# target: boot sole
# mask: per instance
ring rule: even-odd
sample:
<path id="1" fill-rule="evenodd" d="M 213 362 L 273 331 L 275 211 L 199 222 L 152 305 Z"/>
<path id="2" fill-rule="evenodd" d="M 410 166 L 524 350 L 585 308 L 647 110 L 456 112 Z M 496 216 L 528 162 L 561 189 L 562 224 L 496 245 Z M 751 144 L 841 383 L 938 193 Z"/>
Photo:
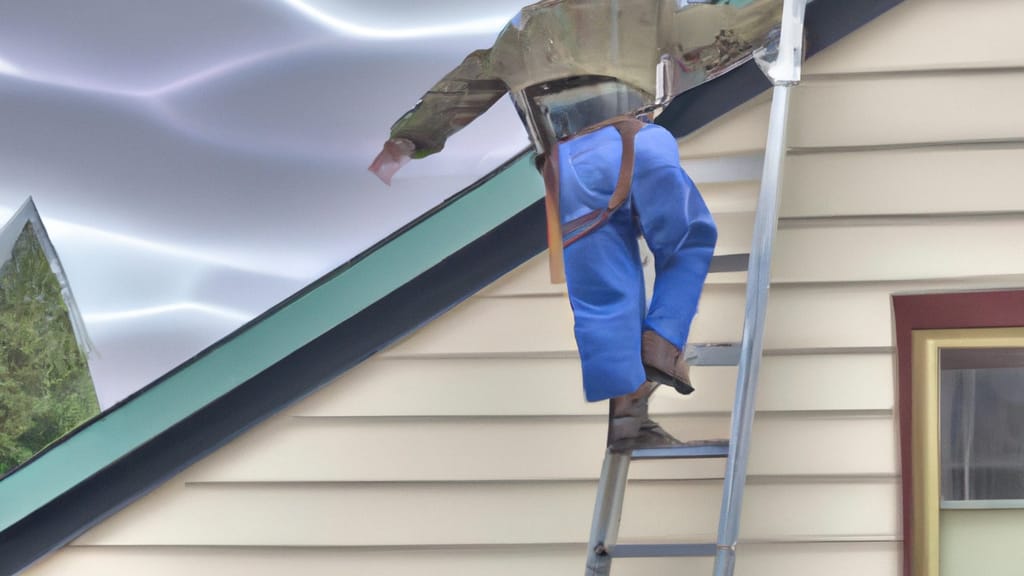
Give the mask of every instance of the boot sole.
<path id="1" fill-rule="evenodd" d="M 645 373 L 647 379 L 658 383 L 662 385 L 669 386 L 675 389 L 680 395 L 689 395 L 695 391 L 694 387 L 688 383 L 677 379 L 666 373 L 658 369 L 648 365 L 644 365 Z"/>

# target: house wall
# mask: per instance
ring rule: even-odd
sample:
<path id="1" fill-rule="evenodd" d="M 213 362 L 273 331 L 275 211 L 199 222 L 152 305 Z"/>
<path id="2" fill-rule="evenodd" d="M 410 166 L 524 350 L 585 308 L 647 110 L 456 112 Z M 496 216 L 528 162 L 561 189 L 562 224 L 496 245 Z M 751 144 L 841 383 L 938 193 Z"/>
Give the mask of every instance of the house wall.
<path id="1" fill-rule="evenodd" d="M 899 474 L 896 450 L 890 294 L 1024 285 L 1023 194 L 1024 107 L 1017 105 L 1024 90 L 1024 4 L 1016 0 L 909 0 L 807 63 L 806 80 L 794 93 L 785 185 L 762 377 L 737 573 L 741 575 L 896 575 L 900 564 Z M 545 283 L 546 263 L 540 256 L 408 338 L 190 468 L 28 571 L 32 575 L 197 574 L 564 574 L 582 571 L 606 423 L 605 406 L 583 403 L 568 304 L 562 289 Z M 716 529 L 723 464 L 711 462 L 634 463 L 621 532 L 622 540 L 709 540 Z M 700 367 L 693 369 L 698 391 L 691 398 L 659 393 L 654 410 L 665 427 L 684 439 L 727 435 L 736 368 Z M 684 166 L 755 156 L 763 151 L 768 103 L 762 97 L 681 143 Z M 743 274 L 714 274 L 706 287 L 691 341 L 738 341 L 742 324 Z M 757 182 L 716 180 L 701 187 L 721 226 L 720 254 L 748 251 Z M 614 574 L 710 573 L 709 559 L 617 561 Z"/>

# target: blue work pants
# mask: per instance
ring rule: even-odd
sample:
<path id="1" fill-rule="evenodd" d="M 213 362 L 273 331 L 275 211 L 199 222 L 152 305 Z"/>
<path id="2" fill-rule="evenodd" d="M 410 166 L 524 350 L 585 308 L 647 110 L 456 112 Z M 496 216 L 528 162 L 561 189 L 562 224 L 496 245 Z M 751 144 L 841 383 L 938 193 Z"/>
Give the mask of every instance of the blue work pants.
<path id="1" fill-rule="evenodd" d="M 685 345 L 717 239 L 717 228 L 698 190 L 680 166 L 676 139 L 661 126 L 647 125 L 635 136 L 636 153 L 630 198 L 612 214 L 607 222 L 565 248 L 565 267 L 567 286 L 575 320 L 575 334 L 581 360 L 586 400 L 597 401 L 634 392 L 646 379 L 641 357 L 641 337 L 643 330 L 653 330 L 680 349 Z M 563 224 L 606 207 L 617 182 L 622 158 L 622 140 L 615 127 L 607 127 L 561 143 L 559 150 L 560 217 Z M 654 255 L 656 276 L 651 304 L 646 307 L 644 282 L 637 239 L 642 234 Z"/>

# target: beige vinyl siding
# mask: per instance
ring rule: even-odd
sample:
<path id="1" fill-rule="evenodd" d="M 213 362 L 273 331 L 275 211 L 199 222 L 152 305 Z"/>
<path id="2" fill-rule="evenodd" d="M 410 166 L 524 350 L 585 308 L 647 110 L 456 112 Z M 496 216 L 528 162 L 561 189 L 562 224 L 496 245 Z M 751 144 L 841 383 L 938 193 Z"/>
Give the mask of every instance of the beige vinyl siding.
<path id="1" fill-rule="evenodd" d="M 359 418 L 415 416 L 432 417 L 455 416 L 550 416 L 603 415 L 607 413 L 605 405 L 580 402 L 581 378 L 577 359 L 567 354 L 561 358 L 381 358 L 365 363 L 347 374 L 345 387 L 328 387 L 303 407 L 302 416 L 309 417 Z M 841 410 L 886 410 L 892 408 L 891 361 L 885 352 L 870 355 L 822 354 L 810 356 L 770 356 L 762 361 L 762 374 L 777 384 L 760 392 L 758 406 L 761 411 L 826 412 Z M 701 367 L 702 393 L 685 398 L 673 393 L 660 394 L 655 412 L 679 414 L 698 413 L 726 413 L 731 410 L 737 369 L 733 367 Z M 819 386 L 821 372 L 830 366 L 838 369 L 834 387 Z"/>
<path id="2" fill-rule="evenodd" d="M 409 574 L 442 574 L 454 576 L 486 576 L 560 575 L 581 573 L 579 557 L 585 553 L 585 545 L 489 546 L 449 548 L 443 547 L 413 547 L 374 549 L 357 548 L 205 547 L 70 547 L 47 561 L 47 572 L 55 574 L 143 574 L 149 576 L 179 576 L 186 574 L 265 576 L 296 574 L 315 576 L 357 575 L 362 576 L 391 576 Z M 798 574 L 802 572 L 840 576 L 859 576 L 879 574 L 895 574 L 898 569 L 894 561 L 898 545 L 890 542 L 748 544 L 744 550 L 750 569 L 738 568 L 737 576 L 755 576 L 759 574 Z M 625 562 L 615 567 L 615 576 L 647 576 L 651 574 L 711 574 L 711 560 L 654 559 Z M 843 563 L 835 563 L 835 554 L 842 552 Z"/>
<path id="3" fill-rule="evenodd" d="M 169 484 L 148 496 L 146 505 L 132 507 L 78 540 L 77 545 L 112 546 L 453 546 L 553 544 L 586 541 L 596 480 L 564 480 L 560 481 L 437 482 L 296 483 Z M 755 479 L 748 488 L 744 517 L 747 537 L 758 540 L 859 539 L 885 537 L 896 530 L 895 518 L 875 511 L 896 507 L 898 487 L 894 478 L 837 482 L 826 479 Z M 623 513 L 622 535 L 648 539 L 680 538 L 685 540 L 708 539 L 715 530 L 713 519 L 718 513 L 719 480 L 638 480 L 627 490 L 628 509 Z M 663 514 L 664 510 L 680 510 L 680 515 Z"/>
<path id="4" fill-rule="evenodd" d="M 898 293 L 1024 286 L 1024 193 L 1024 113 L 1017 103 L 1024 86 L 1024 4 L 1016 0 L 908 0 L 807 64 L 807 80 L 794 94 L 790 144 L 758 407 L 737 575 L 897 576 L 901 553 L 890 296 Z M 30 570 L 30 575 L 212 574 L 347 574 L 558 575 L 581 572 L 603 446 L 605 406 L 584 404 L 565 288 L 546 283 L 546 260 L 541 255 L 408 338 L 188 469 Z M 715 531 L 723 466 L 719 461 L 634 463 L 621 532 L 624 541 L 708 540 Z M 695 367 L 698 393 L 686 398 L 660 390 L 653 406 L 660 422 L 683 438 L 727 435 L 736 367 Z M 755 157 L 763 152 L 769 107 L 763 96 L 680 143 L 683 164 Z M 736 342 L 742 329 L 744 274 L 730 273 L 710 277 L 692 333 L 693 342 Z M 748 178 L 701 185 L 721 227 L 720 255 L 748 251 L 758 183 Z M 709 559 L 617 561 L 615 575 L 711 574 Z"/>
<path id="5" fill-rule="evenodd" d="M 240 442 L 237 449 L 197 466 L 184 481 L 196 484 L 243 482 L 400 482 L 412 477 L 425 482 L 485 482 L 590 479 L 603 454 L 605 415 L 584 416 L 446 417 L 302 418 L 266 428 Z M 889 409 L 865 412 L 820 414 L 816 412 L 764 414 L 754 428 L 764 448 L 751 458 L 751 473 L 761 475 L 820 475 L 840 471 L 860 475 L 895 474 L 894 447 L 881 445 L 891 432 Z M 663 425 L 684 437 L 727 437 L 729 428 L 728 414 L 664 414 L 659 420 Z M 669 477 L 681 470 L 686 478 L 713 477 L 722 473 L 721 462 L 645 462 L 642 477 Z M 330 458 L 309 459 L 308 453 L 331 454 Z M 804 436 L 806 429 L 815 429 L 814 436 Z M 368 453 L 366 446 L 372 444 L 376 451 Z"/>
<path id="6" fill-rule="evenodd" d="M 826 74 L 856 74 L 884 72 L 948 71 L 1022 67 L 1024 63 L 1024 38 L 1018 33 L 1024 18 L 1024 5 L 1016 0 L 909 0 L 905 6 L 900 6 L 855 33 L 856 39 L 851 38 L 837 44 L 807 63 L 803 71 L 810 78 Z"/>

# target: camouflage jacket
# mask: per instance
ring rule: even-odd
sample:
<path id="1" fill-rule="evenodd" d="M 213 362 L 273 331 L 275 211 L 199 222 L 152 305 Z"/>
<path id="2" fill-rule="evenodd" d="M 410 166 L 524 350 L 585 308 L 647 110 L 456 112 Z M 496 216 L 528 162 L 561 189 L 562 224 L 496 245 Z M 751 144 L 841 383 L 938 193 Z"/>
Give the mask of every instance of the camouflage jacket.
<path id="1" fill-rule="evenodd" d="M 530 86 L 587 75 L 615 79 L 643 96 L 644 104 L 654 104 L 659 61 L 666 60 L 672 69 L 670 83 L 664 90 L 671 97 L 722 74 L 749 60 L 754 50 L 767 42 L 777 31 L 781 17 L 782 0 L 544 0 L 525 7 L 503 28 L 492 48 L 475 51 L 431 88 L 414 108 L 401 117 L 392 127 L 391 137 L 410 140 L 416 147 L 413 157 L 423 157 L 440 151 L 449 137 L 491 107 L 504 94 L 509 91 L 526 123 Z M 530 137 L 542 148 L 533 130 Z"/>

